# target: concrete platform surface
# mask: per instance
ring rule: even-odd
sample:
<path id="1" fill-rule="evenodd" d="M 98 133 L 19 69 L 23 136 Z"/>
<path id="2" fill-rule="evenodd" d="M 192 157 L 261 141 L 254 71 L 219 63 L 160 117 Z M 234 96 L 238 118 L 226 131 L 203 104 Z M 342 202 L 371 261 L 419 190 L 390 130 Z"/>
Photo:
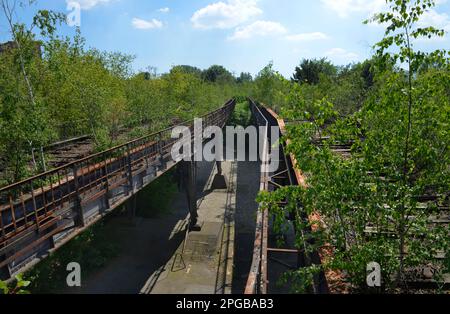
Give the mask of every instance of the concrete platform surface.
<path id="1" fill-rule="evenodd" d="M 202 194 L 203 196 L 198 202 L 199 223 L 202 227 L 201 231 L 195 231 L 187 233 L 185 239 L 168 262 L 151 276 L 141 291 L 142 294 L 214 294 L 231 293 L 232 269 L 232 263 L 234 236 L 234 213 L 236 206 L 236 196 L 235 191 L 237 167 L 235 162 L 227 161 L 222 163 L 222 168 L 227 180 L 227 188 L 213 190 L 212 188 L 217 169 L 213 170 Z"/>

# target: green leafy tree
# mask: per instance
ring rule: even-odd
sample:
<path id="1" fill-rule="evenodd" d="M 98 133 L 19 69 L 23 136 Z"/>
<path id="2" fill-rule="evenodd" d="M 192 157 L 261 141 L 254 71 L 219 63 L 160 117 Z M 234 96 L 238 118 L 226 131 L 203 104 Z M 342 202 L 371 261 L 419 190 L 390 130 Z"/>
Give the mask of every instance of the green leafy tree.
<path id="1" fill-rule="evenodd" d="M 428 266 L 434 279 L 440 285 L 447 268 L 438 255 L 449 255 L 450 227 L 438 222 L 443 216 L 442 207 L 448 206 L 448 193 L 450 189 L 449 158 L 449 130 L 448 126 L 449 108 L 448 86 L 449 78 L 449 62 L 446 51 L 426 53 L 415 50 L 411 38 L 439 36 L 442 32 L 433 28 L 417 28 L 416 23 L 422 14 L 433 5 L 433 1 L 393 1 L 388 1 L 390 12 L 375 15 L 374 21 L 388 24 L 385 37 L 378 45 L 374 77 L 375 92 L 370 94 L 359 111 L 349 116 L 338 117 L 333 105 L 326 100 L 302 98 L 303 88 L 292 89 L 287 96 L 284 117 L 290 120 L 304 122 L 289 126 L 287 138 L 292 142 L 286 149 L 297 157 L 299 165 L 307 180 L 307 187 L 281 189 L 273 194 L 264 194 L 259 198 L 276 215 L 275 221 L 281 229 L 288 210 L 299 228 L 314 228 L 314 242 L 308 241 L 308 235 L 301 234 L 298 239 L 299 248 L 307 247 L 306 252 L 330 246 L 332 251 L 321 267 L 325 270 L 341 270 L 354 289 L 366 291 L 366 264 L 376 261 L 381 265 L 384 291 L 396 291 L 400 288 L 407 288 L 404 282 L 417 276 L 413 271 Z M 308 281 L 317 270 L 316 265 L 290 273 L 295 278 Z M 332 150 L 338 144 L 351 144 L 351 155 L 339 155 Z M 430 59 L 434 67 L 421 73 L 422 64 L 430 64 Z M 321 221 L 303 219 L 319 213 Z M 278 205 L 287 198 L 290 204 L 284 208 Z M 393 60 L 399 64 L 397 68 L 392 67 Z M 295 204 L 303 204 L 300 211 Z"/>
<path id="2" fill-rule="evenodd" d="M 196 67 L 188 65 L 176 65 L 178 66 L 174 66 L 171 70 L 171 72 L 175 72 L 178 71 L 182 72 L 186 74 L 192 74 L 198 77 L 201 77 L 202 75 L 202 70 Z"/>
<path id="3" fill-rule="evenodd" d="M 241 84 L 253 82 L 253 78 L 251 74 L 250 73 L 242 72 L 238 78 L 237 79 L 237 83 Z"/>
<path id="4" fill-rule="evenodd" d="M 292 80 L 298 83 L 305 83 L 315 85 L 319 83 L 321 75 L 323 75 L 330 78 L 336 76 L 337 70 L 335 66 L 325 58 L 320 59 L 304 59 L 298 67 L 296 67 Z"/>
<path id="5" fill-rule="evenodd" d="M 4 180 L 9 183 L 22 179 L 29 174 L 30 170 L 26 164 L 31 154 L 35 170 L 45 169 L 45 163 L 43 159 L 36 160 L 34 151 L 45 145 L 52 137 L 52 131 L 47 122 L 49 118 L 43 98 L 39 93 L 42 66 L 41 53 L 41 45 L 32 29 L 37 28 L 42 36 L 49 38 L 53 36 L 57 23 L 61 21 L 63 16 L 52 11 L 42 10 L 38 12 L 29 26 L 14 21 L 16 14 L 15 10 L 17 5 L 25 5 L 29 2 L 2 0 L 0 4 L 1 12 L 7 22 L 12 40 L 12 44 L 1 55 L 0 89 L 2 93 L 2 109 L 0 116 L 1 132 L 0 149 L 4 154 Z"/>
<path id="6" fill-rule="evenodd" d="M 273 62 L 271 62 L 261 70 L 256 77 L 254 81 L 254 89 L 252 95 L 255 99 L 266 104 L 271 104 L 274 108 L 278 109 L 282 105 L 284 96 L 286 93 L 286 85 L 285 83 L 286 81 L 282 75 L 273 69 Z"/>
<path id="7" fill-rule="evenodd" d="M 203 79 L 209 82 L 211 82 L 216 83 L 214 82 L 230 83 L 235 81 L 234 75 L 222 66 L 218 65 L 214 65 L 209 68 L 203 71 Z"/>
<path id="8" fill-rule="evenodd" d="M 29 294 L 29 292 L 25 288 L 30 287 L 28 286 L 32 283 L 31 282 L 23 279 L 23 274 L 18 274 L 20 275 L 16 275 L 13 287 L 2 281 L 0 281 L 0 294 L 8 295 L 8 294 L 12 295 L 13 294 Z"/>
<path id="9" fill-rule="evenodd" d="M 403 149 L 402 181 L 405 186 L 404 194 L 399 197 L 405 200 L 399 207 L 399 224 L 398 228 L 399 238 L 399 249 L 400 263 L 397 275 L 397 280 L 400 281 L 403 274 L 406 252 L 405 253 L 407 232 L 410 228 L 409 215 L 411 210 L 407 208 L 407 194 L 413 189 L 416 178 L 417 165 L 414 159 L 411 140 L 413 136 L 414 105 L 420 95 L 415 93 L 413 78 L 425 60 L 444 62 L 446 52 L 439 50 L 429 54 L 414 50 L 413 39 L 417 39 L 423 37 L 430 38 L 434 36 L 444 36 L 444 31 L 433 27 L 419 28 L 415 25 L 426 10 L 432 8 L 436 3 L 432 0 L 425 0 L 419 1 L 389 1 L 390 8 L 389 12 L 376 14 L 372 20 L 379 23 L 387 23 L 390 25 L 386 28 L 385 37 L 380 42 L 376 44 L 377 50 L 377 54 L 382 58 L 386 59 L 390 57 L 395 61 L 399 60 L 402 63 L 406 62 L 407 68 L 407 84 L 406 88 L 407 104 L 407 117 L 403 120 L 406 125 L 406 132 L 403 133 L 404 144 L 399 144 Z M 398 47 L 398 52 L 390 53 L 386 52 L 393 46 Z"/>

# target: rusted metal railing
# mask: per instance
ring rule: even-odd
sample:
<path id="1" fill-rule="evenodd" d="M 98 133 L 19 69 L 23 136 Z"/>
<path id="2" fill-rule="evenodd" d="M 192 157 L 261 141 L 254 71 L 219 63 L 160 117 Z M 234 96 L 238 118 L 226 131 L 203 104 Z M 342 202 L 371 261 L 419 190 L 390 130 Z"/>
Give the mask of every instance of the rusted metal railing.
<path id="1" fill-rule="evenodd" d="M 254 248 L 252 263 L 245 291 L 245 294 L 267 294 L 267 260 L 268 226 L 268 208 L 259 208 L 257 215 Z M 251 110 L 256 121 L 257 125 L 264 128 L 263 137 L 264 144 L 262 145 L 261 164 L 261 170 L 260 191 L 268 191 L 269 173 L 269 130 L 270 124 L 256 103 L 251 100 L 250 101 Z"/>
<path id="2" fill-rule="evenodd" d="M 274 248 L 268 247 L 268 239 L 270 231 L 269 220 L 269 208 L 260 208 L 257 217 L 257 223 L 255 237 L 253 261 L 246 288 L 245 294 L 265 294 L 269 292 L 269 274 L 273 277 L 279 275 L 276 270 L 267 269 L 271 264 L 269 260 L 283 265 L 290 268 L 295 267 L 299 268 L 321 263 L 320 257 L 317 251 L 307 253 L 305 241 L 301 247 Z M 305 178 L 296 167 L 297 162 L 292 154 L 286 153 L 282 142 L 274 143 L 267 141 L 269 147 L 265 148 L 263 161 L 261 167 L 262 171 L 261 182 L 261 190 L 272 192 L 284 186 L 305 186 Z M 272 126 L 276 127 L 280 136 L 285 134 L 285 124 L 283 120 L 279 118 L 277 114 L 268 108 L 252 103 L 252 110 L 254 115 L 258 120 L 258 125 L 267 125 L 271 136 L 265 136 L 272 139 Z M 327 281 L 322 271 L 320 274 L 315 276 L 314 283 L 311 288 L 311 293 L 328 293 L 328 288 Z M 280 254 L 284 256 L 295 255 L 297 260 L 297 265 L 283 264 L 282 260 L 272 258 L 274 254 Z M 268 155 L 271 151 L 270 158 L 278 158 L 279 165 L 276 171 L 270 173 L 267 167 L 269 159 Z M 297 219 L 307 219 L 301 210 L 301 204 L 297 204 L 299 210 L 296 214 L 286 212 L 289 216 L 289 220 L 291 223 Z M 311 232 L 308 227 L 304 230 L 299 230 L 294 222 L 293 229 L 294 235 L 303 232 Z M 274 152 L 272 145 L 279 145 L 278 157 Z M 286 199 L 281 206 L 285 206 L 290 200 Z"/>
<path id="3" fill-rule="evenodd" d="M 177 163 L 171 161 L 171 149 L 177 140 L 170 137 L 175 126 L 76 161 L 0 189 L 0 277 L 7 277 L 35 256 L 55 247 L 57 242 L 65 238 L 71 237 L 102 217 L 102 215 L 122 204 L 140 189 L 147 185 L 150 181 Z M 203 130 L 209 126 L 224 126 L 234 109 L 235 103 L 234 98 L 217 110 L 203 116 Z M 189 126 L 192 132 L 194 128 L 193 121 L 180 125 Z"/>

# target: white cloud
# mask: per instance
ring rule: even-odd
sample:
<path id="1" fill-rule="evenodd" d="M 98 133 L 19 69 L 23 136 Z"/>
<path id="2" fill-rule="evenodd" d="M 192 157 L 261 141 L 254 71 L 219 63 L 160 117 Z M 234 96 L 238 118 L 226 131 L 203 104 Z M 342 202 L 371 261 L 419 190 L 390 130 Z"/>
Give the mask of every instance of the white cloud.
<path id="1" fill-rule="evenodd" d="M 156 19 L 149 20 L 149 21 L 137 18 L 133 18 L 132 23 L 133 27 L 137 29 L 152 29 L 161 28 L 163 27 L 163 23 L 160 21 Z"/>
<path id="2" fill-rule="evenodd" d="M 417 24 L 420 27 L 424 27 L 433 26 L 439 29 L 443 29 L 446 31 L 450 31 L 450 16 L 446 13 L 439 13 L 436 11 L 432 9 L 425 12 L 424 13 Z"/>
<path id="3" fill-rule="evenodd" d="M 212 28 L 226 29 L 233 28 L 242 24 L 250 20 L 250 19 L 263 13 L 263 12 L 257 5 L 258 0 L 228 0 L 225 2 L 222 1 L 211 4 L 195 12 L 191 18 L 194 27 L 202 29 L 214 29 Z"/>
<path id="4" fill-rule="evenodd" d="M 343 62 L 347 62 L 354 61 L 359 58 L 359 55 L 355 53 L 350 52 L 342 48 L 333 48 L 331 49 L 325 53 L 325 56 L 329 57 L 336 61 Z"/>
<path id="5" fill-rule="evenodd" d="M 72 3 L 77 3 L 79 4 L 81 9 L 86 10 L 92 9 L 94 7 L 100 4 L 111 2 L 113 0 L 66 0 L 66 2 L 67 4 Z"/>
<path id="6" fill-rule="evenodd" d="M 311 32 L 313 33 L 308 33 L 294 34 L 286 36 L 286 39 L 290 41 L 309 41 L 320 40 L 324 40 L 329 38 L 326 34 L 319 32 Z"/>
<path id="7" fill-rule="evenodd" d="M 237 40 L 248 39 L 256 36 L 260 36 L 279 35 L 287 33 L 287 29 L 279 23 L 270 21 L 257 21 L 253 23 L 244 27 L 238 27 L 235 31 L 233 35 L 228 38 L 230 40 Z"/>
<path id="8" fill-rule="evenodd" d="M 321 0 L 322 4 L 328 9 L 336 12 L 338 16 L 342 18 L 346 18 L 355 13 L 361 13 L 371 15 L 378 12 L 382 10 L 386 7 L 386 0 Z"/>
<path id="9" fill-rule="evenodd" d="M 166 7 L 162 8 L 161 7 L 158 11 L 158 12 L 165 13 L 169 13 L 170 12 L 170 8 Z"/>
<path id="10" fill-rule="evenodd" d="M 444 37 L 434 36 L 430 38 L 424 37 L 420 37 L 415 40 L 417 42 L 424 42 L 422 43 L 431 42 L 435 42 L 446 41 L 448 37 L 448 32 L 450 32 L 450 16 L 446 13 L 439 13 L 432 9 L 433 10 L 426 11 L 421 17 L 417 24 L 418 27 L 421 28 L 432 26 L 438 29 L 443 29 L 446 33 Z M 440 0 L 443 1 L 447 0 Z"/>

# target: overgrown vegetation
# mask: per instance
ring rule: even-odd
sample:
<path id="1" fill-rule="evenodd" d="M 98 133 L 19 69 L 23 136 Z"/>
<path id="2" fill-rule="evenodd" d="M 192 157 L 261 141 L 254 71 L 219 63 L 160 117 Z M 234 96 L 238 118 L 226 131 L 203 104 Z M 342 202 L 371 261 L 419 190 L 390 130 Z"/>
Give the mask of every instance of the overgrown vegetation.
<path id="1" fill-rule="evenodd" d="M 144 218 L 153 218 L 170 213 L 171 208 L 170 207 L 173 198 L 177 191 L 177 179 L 175 176 L 176 172 L 173 170 L 166 173 L 148 186 L 139 195 L 136 200 L 137 215 Z"/>
<path id="2" fill-rule="evenodd" d="M 24 293 L 43 294 L 63 291 L 66 287 L 66 278 L 68 273 L 65 267 L 71 262 L 76 261 L 80 264 L 83 278 L 88 278 L 90 274 L 94 273 L 102 268 L 123 250 L 122 241 L 124 234 L 119 233 L 116 228 L 119 221 L 117 217 L 127 215 L 128 206 L 135 206 L 137 210 L 136 215 L 145 218 L 153 218 L 170 213 L 170 204 L 177 189 L 174 171 L 169 171 L 135 197 L 129 200 L 127 204 L 85 231 L 81 234 L 40 262 L 23 276 L 18 277 L 15 284 L 7 289 L 0 283 L 0 290 L 4 289 L 4 293 Z"/>
<path id="3" fill-rule="evenodd" d="M 299 166 L 307 179 L 307 187 L 292 187 L 281 189 L 272 194 L 264 194 L 259 197 L 278 218 L 276 222 L 285 222 L 286 210 L 296 217 L 298 228 L 313 228 L 314 245 L 306 238 L 298 238 L 299 247 L 306 243 L 308 250 L 331 248 L 320 267 L 313 266 L 289 273 L 299 284 L 293 287 L 298 293 L 304 290 L 318 271 L 341 270 L 341 279 L 357 291 L 368 291 L 366 266 L 374 261 L 381 264 L 383 291 L 392 292 L 408 289 L 408 280 L 434 279 L 437 289 L 444 284 L 443 275 L 449 272 L 448 263 L 450 252 L 450 225 L 438 222 L 448 216 L 450 181 L 449 167 L 450 67 L 448 51 L 421 52 L 414 49 L 413 40 L 423 37 L 442 36 L 443 31 L 432 28 L 417 28 L 416 23 L 424 12 L 435 4 L 430 0 L 400 1 L 388 0 L 390 11 L 375 15 L 372 21 L 387 24 L 385 36 L 376 46 L 377 52 L 369 67 L 365 64 L 353 66 L 327 75 L 319 74 L 319 81 L 308 87 L 310 80 L 299 80 L 301 85 L 285 82 L 287 92 L 281 107 L 282 115 L 293 121 L 304 121 L 289 127 L 287 137 L 292 142 L 286 149 L 297 157 Z M 352 155 L 344 157 L 332 151 L 335 144 L 350 144 Z M 347 83 L 349 92 L 344 93 L 351 107 L 343 109 L 339 89 Z M 287 208 L 281 208 L 278 204 L 286 198 L 290 200 Z M 334 88 L 321 89 L 334 79 Z M 310 63 L 304 63 L 302 68 L 309 67 Z M 312 218 L 305 220 L 303 213 Z M 302 204 L 301 211 L 295 204 Z"/>
<path id="4" fill-rule="evenodd" d="M 6 295 L 21 294 L 29 294 L 28 288 L 27 288 L 30 284 L 32 282 L 23 279 L 23 275 L 19 274 L 18 276 L 17 274 L 11 284 L 7 284 L 7 283 L 0 280 L 0 294 Z"/>
<path id="5" fill-rule="evenodd" d="M 220 66 L 213 66 L 204 71 L 188 66 L 176 66 L 169 73 L 158 75 L 150 67 L 147 71 L 135 72 L 130 68 L 135 57 L 117 52 L 109 53 L 86 47 L 80 31 L 72 38 L 63 37 L 58 34 L 58 26 L 65 21 L 63 14 L 44 10 L 39 11 L 30 26 L 15 22 L 14 1 L 2 0 L 0 4 L 0 12 L 10 23 L 11 41 L 0 54 L 0 174 L 0 186 L 18 181 L 45 169 L 45 159 L 39 157 L 40 148 L 56 141 L 81 135 L 89 135 L 93 138 L 96 150 L 100 151 L 119 143 L 169 126 L 203 114 L 221 106 L 225 101 L 238 94 L 238 87 L 244 89 L 249 78 L 245 74 L 239 84 L 230 72 Z M 119 136 L 120 129 L 129 131 L 127 136 Z M 17 1 L 24 6 L 30 1 Z"/>
<path id="6" fill-rule="evenodd" d="M 229 124 L 229 125 L 246 127 L 250 125 L 252 120 L 252 114 L 250 110 L 248 101 L 247 100 L 243 100 L 243 101 L 237 103 L 234 110 L 233 114 L 230 119 Z"/>
<path id="7" fill-rule="evenodd" d="M 424 276 L 413 272 L 425 265 L 431 270 L 431 276 L 441 289 L 444 274 L 450 272 L 450 226 L 439 222 L 448 212 L 450 184 L 450 125 L 450 64 L 448 51 L 422 52 L 415 49 L 414 40 L 444 35 L 443 31 L 430 27 L 422 28 L 415 26 L 423 13 L 434 6 L 433 0 L 388 0 L 390 11 L 375 15 L 370 22 L 387 23 L 385 37 L 373 47 L 377 51 L 369 61 L 339 67 L 324 59 L 303 59 L 290 79 L 283 78 L 270 62 L 254 79 L 249 73 L 241 73 L 237 78 L 223 66 L 215 65 L 205 70 L 187 65 L 174 66 L 169 73 L 159 75 L 152 69 L 135 73 L 131 68 L 133 56 L 87 49 L 79 31 L 73 38 L 61 38 L 56 30 L 64 17 L 54 12 L 40 11 L 31 25 L 16 24 L 7 0 L 0 0 L 0 8 L 10 24 L 11 46 L 0 54 L 0 185 L 17 181 L 45 168 L 44 162 L 34 156 L 34 151 L 54 141 L 83 134 L 91 135 L 99 151 L 125 140 L 140 136 L 192 118 L 216 108 L 232 97 L 237 97 L 238 103 L 231 124 L 249 125 L 251 117 L 245 98 L 249 96 L 275 109 L 287 120 L 297 122 L 288 126 L 286 138 L 291 140 L 287 150 L 296 156 L 300 170 L 305 174 L 308 186 L 283 188 L 271 194 L 263 193 L 258 199 L 267 205 L 276 218 L 275 231 L 281 232 L 289 211 L 298 228 L 313 228 L 314 246 L 307 238 L 299 237 L 296 242 L 301 249 L 306 242 L 308 251 L 329 248 L 329 254 L 322 265 L 303 268 L 288 274 L 295 292 L 303 292 L 309 287 L 314 274 L 320 271 L 339 270 L 343 280 L 355 291 L 367 291 L 366 265 L 375 261 L 382 266 L 383 292 L 393 292 L 408 288 L 406 282 L 413 276 Z M 31 292 L 48 292 L 56 290 L 55 284 L 65 282 L 66 271 L 62 266 L 73 260 L 87 260 L 83 272 L 100 268 L 108 257 L 114 256 L 115 249 L 107 244 L 108 233 L 100 225 L 80 236 L 29 273 Z M 168 202 L 176 188 L 169 173 L 150 188 L 142 202 L 148 210 L 137 212 L 144 217 L 153 217 L 167 210 Z M 332 150 L 337 143 L 351 145 L 351 156 L 343 157 Z M 125 138 L 118 136 L 121 129 L 130 129 Z M 287 207 L 279 206 L 286 199 L 290 199 Z M 39 36 L 32 32 L 32 27 L 40 30 Z M 321 219 L 307 220 L 304 215 Z"/>
<path id="8" fill-rule="evenodd" d="M 43 260 L 30 270 L 23 275 L 30 283 L 28 288 L 31 293 L 36 294 L 54 293 L 60 291 L 66 287 L 66 278 L 68 273 L 66 269 L 68 264 L 77 261 L 81 266 L 83 278 L 105 266 L 107 262 L 117 255 L 121 248 L 117 233 L 107 221 L 113 217 L 108 217 L 88 229 Z"/>

